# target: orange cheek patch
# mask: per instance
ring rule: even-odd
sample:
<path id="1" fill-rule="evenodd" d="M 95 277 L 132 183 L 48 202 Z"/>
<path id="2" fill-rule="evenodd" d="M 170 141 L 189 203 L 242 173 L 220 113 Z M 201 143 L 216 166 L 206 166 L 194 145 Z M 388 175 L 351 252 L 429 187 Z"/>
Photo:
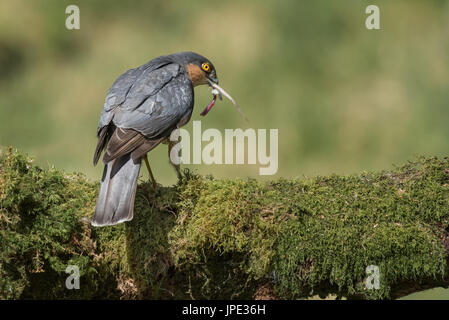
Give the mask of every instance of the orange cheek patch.
<path id="1" fill-rule="evenodd" d="M 205 72 L 201 70 L 202 69 L 198 66 L 193 64 L 188 64 L 186 69 L 187 69 L 188 74 L 194 86 L 200 85 L 209 83 L 207 81 Z"/>

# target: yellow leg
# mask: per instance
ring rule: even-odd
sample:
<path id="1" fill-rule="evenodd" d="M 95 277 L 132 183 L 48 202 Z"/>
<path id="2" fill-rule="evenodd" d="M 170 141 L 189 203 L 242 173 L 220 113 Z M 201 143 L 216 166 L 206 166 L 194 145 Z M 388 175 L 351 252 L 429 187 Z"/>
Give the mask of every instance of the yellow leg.
<path id="1" fill-rule="evenodd" d="M 157 184 L 155 180 L 149 163 L 148 158 L 146 153 L 145 156 L 143 158 L 145 163 L 151 179 L 152 181 L 153 187 L 156 188 L 157 186 Z"/>
<path id="2" fill-rule="evenodd" d="M 173 164 L 171 160 L 171 151 L 172 149 L 176 144 L 178 142 L 169 140 L 168 145 L 168 155 L 170 163 L 175 169 L 177 173 L 178 179 L 182 180 L 181 170 L 180 172 L 180 167 L 179 163 L 178 165 Z"/>

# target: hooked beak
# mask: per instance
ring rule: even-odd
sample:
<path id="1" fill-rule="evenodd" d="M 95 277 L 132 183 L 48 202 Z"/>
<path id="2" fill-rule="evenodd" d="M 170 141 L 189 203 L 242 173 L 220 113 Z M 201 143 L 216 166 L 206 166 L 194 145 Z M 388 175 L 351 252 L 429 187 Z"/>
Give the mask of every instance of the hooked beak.
<path id="1" fill-rule="evenodd" d="M 222 101 L 222 95 L 223 95 L 230 100 L 235 107 L 246 121 L 249 122 L 248 118 L 247 118 L 238 105 L 232 97 L 232 96 L 228 94 L 225 90 L 218 85 L 218 79 L 216 79 L 216 82 L 211 80 L 212 79 L 207 78 L 210 86 L 214 89 L 212 92 L 214 95 L 213 103 L 206 108 L 207 112 L 203 111 L 204 112 L 200 115 L 204 115 L 210 110 L 215 102 L 217 94 L 218 92 L 218 96 Z"/>
<path id="2" fill-rule="evenodd" d="M 206 75 L 206 80 L 207 78 L 208 82 L 212 82 L 218 85 L 219 81 L 216 75 L 215 76 L 215 72 L 214 74 Z"/>

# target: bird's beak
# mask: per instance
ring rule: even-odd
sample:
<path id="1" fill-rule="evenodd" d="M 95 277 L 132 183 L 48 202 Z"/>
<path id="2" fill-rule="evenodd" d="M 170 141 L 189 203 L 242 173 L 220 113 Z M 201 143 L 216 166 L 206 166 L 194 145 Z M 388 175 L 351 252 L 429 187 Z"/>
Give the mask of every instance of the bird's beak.
<path id="1" fill-rule="evenodd" d="M 217 78 L 217 82 L 215 82 L 208 78 L 209 85 L 216 90 L 213 90 L 214 98 L 213 103 L 215 103 L 216 98 L 217 94 L 214 93 L 214 91 L 218 91 L 218 95 L 220 99 L 221 100 L 222 100 L 222 96 L 220 95 L 223 95 L 230 100 L 242 116 L 246 121 L 249 121 L 238 105 L 232 97 L 232 96 L 228 94 L 225 90 L 218 85 L 218 80 Z M 212 108 L 213 104 L 211 105 L 208 111 Z"/>
<path id="2" fill-rule="evenodd" d="M 218 85 L 219 81 L 216 75 L 214 75 L 210 74 L 212 75 L 207 75 L 206 77 L 209 82 L 212 82 Z"/>

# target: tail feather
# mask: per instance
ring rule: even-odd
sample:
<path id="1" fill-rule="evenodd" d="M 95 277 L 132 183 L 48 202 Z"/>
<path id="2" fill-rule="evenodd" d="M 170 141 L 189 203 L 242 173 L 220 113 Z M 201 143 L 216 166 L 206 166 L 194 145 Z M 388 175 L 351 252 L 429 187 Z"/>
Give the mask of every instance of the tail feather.
<path id="1" fill-rule="evenodd" d="M 95 212 L 92 222 L 92 226 L 103 226 L 114 225 L 126 221 L 133 220 L 134 202 L 137 185 L 137 181 L 141 164 L 140 160 L 135 164 L 129 154 L 116 159 L 112 160 L 105 165 Z"/>

